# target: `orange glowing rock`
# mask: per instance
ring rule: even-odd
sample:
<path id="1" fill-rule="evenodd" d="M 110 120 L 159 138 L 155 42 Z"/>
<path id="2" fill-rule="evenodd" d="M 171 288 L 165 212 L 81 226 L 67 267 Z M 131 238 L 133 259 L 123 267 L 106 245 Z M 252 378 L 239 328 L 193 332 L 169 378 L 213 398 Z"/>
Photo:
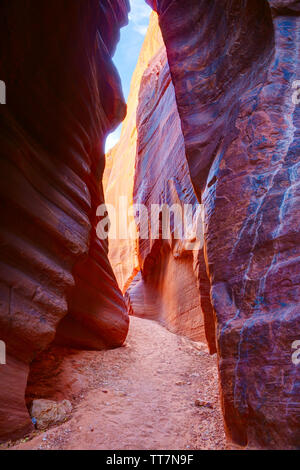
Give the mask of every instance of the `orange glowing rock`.
<path id="1" fill-rule="evenodd" d="M 168 65 L 166 50 L 161 36 L 157 15 L 153 13 L 145 40 L 132 81 L 127 116 L 123 125 L 120 141 L 108 154 L 105 181 L 105 203 L 118 207 L 119 197 L 124 197 L 129 205 L 136 203 L 143 204 L 150 214 L 152 204 L 187 204 L 196 205 L 197 201 L 192 187 L 185 155 L 184 142 L 172 83 Z M 137 220 L 132 216 L 128 218 L 128 224 L 135 228 L 137 240 L 109 239 L 109 257 L 118 280 L 126 296 L 130 313 L 137 316 L 154 319 L 168 327 L 171 331 L 186 335 L 195 340 L 205 340 L 204 323 L 199 292 L 198 261 L 199 250 L 190 251 L 186 249 L 183 240 L 174 240 L 174 232 L 169 240 L 156 240 L 151 225 L 148 239 L 144 241 L 136 224 Z"/>

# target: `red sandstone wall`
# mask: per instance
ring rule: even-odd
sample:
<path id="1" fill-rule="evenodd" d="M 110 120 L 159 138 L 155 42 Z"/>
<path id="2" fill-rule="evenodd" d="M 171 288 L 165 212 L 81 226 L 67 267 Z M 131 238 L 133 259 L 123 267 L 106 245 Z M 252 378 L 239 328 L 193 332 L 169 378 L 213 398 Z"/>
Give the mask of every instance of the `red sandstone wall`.
<path id="1" fill-rule="evenodd" d="M 253 0 L 244 2 L 221 0 L 158 0 L 151 3 L 160 14 L 160 23 L 165 43 L 181 121 L 191 178 L 199 200 L 206 206 L 206 228 L 205 257 L 211 285 L 210 293 L 215 315 L 223 409 L 228 437 L 234 443 L 242 446 L 272 448 L 299 448 L 300 413 L 299 369 L 291 360 L 291 345 L 300 335 L 299 303 L 300 299 L 299 264 L 300 247 L 299 230 L 299 186 L 300 108 L 292 102 L 292 82 L 299 78 L 299 49 L 300 31 L 299 2 L 293 1 Z"/>
<path id="2" fill-rule="evenodd" d="M 291 343 L 299 338 L 299 132 L 300 110 L 292 101 L 292 81 L 299 78 L 299 2 L 291 0 L 154 0 L 153 4 L 159 13 L 172 81 L 168 81 L 165 67 L 156 84 L 173 83 L 182 133 L 182 143 L 176 146 L 175 161 L 188 162 L 190 177 L 197 196 L 206 208 L 206 231 L 205 250 L 193 261 L 200 287 L 202 309 L 212 345 L 216 328 L 222 401 L 227 433 L 233 443 L 247 447 L 299 448 L 299 371 L 291 359 Z M 26 8 L 17 2 L 3 0 L 0 9 L 0 79 L 6 81 L 8 105 L 0 108 L 1 171 L 0 288 L 0 332 L 8 347 L 8 365 L 0 367 L 0 440 L 21 435 L 32 427 L 23 401 L 30 361 L 54 339 L 59 324 L 57 342 L 84 347 L 101 347 L 120 344 L 126 336 L 128 322 L 124 305 L 106 256 L 107 247 L 95 238 L 95 207 L 104 199 L 98 187 L 103 171 L 103 144 L 105 136 L 125 115 L 118 77 L 110 59 L 128 6 L 126 1 L 60 0 L 54 7 L 46 2 L 26 1 Z M 141 304 L 154 286 L 156 298 L 164 300 L 155 311 L 168 322 L 161 304 L 172 302 L 172 295 L 165 296 L 164 283 L 176 264 L 172 245 L 138 243 L 139 262 L 146 276 L 140 290 L 137 277 L 131 287 L 137 290 L 133 301 Z M 143 157 L 141 143 L 148 150 L 153 144 L 146 139 L 155 130 L 172 143 L 180 134 L 164 134 L 166 110 L 154 120 L 143 121 L 149 110 L 139 109 L 143 130 L 137 140 L 141 166 L 138 176 L 148 167 Z M 152 111 L 160 109 L 154 99 L 162 95 L 170 105 L 170 122 L 174 124 L 174 99 L 160 89 L 158 95 L 153 94 Z M 166 164 L 156 179 L 151 175 L 153 194 L 159 194 L 161 176 L 170 166 Z M 141 180 L 136 179 L 135 195 L 143 199 Z M 172 273 L 169 292 L 176 292 L 176 281 Z M 164 147 L 163 160 L 170 149 Z"/>
<path id="3" fill-rule="evenodd" d="M 183 138 L 175 98 L 174 88 L 171 79 L 165 49 L 158 24 L 157 15 L 153 14 L 132 82 L 127 116 L 124 122 L 120 142 L 109 152 L 107 173 L 108 181 L 105 185 L 105 201 L 117 207 L 119 196 L 125 196 L 129 204 L 144 204 L 150 214 L 152 204 L 179 204 L 182 208 L 184 203 L 193 205 L 197 203 L 190 179 L 185 155 Z M 143 240 L 140 231 L 140 227 L 136 227 L 138 240 L 109 240 L 109 256 L 117 277 L 126 294 L 130 313 L 137 316 L 157 320 L 174 332 L 188 336 L 195 340 L 205 340 L 204 324 L 199 293 L 196 262 L 198 250 L 188 251 L 183 240 L 175 240 L 173 230 L 171 240 L 156 240 L 151 227 L 148 240 Z M 128 223 L 134 222 L 133 217 Z"/>
<path id="4" fill-rule="evenodd" d="M 7 344 L 7 365 L 0 366 L 0 440 L 22 435 L 32 427 L 25 405 L 24 397 L 29 365 L 33 358 L 53 341 L 58 328 L 57 341 L 67 345 L 86 348 L 112 347 L 122 344 L 127 334 L 128 317 L 122 296 L 107 258 L 107 246 L 99 242 L 95 235 L 95 208 L 103 199 L 102 189 L 99 190 L 104 166 L 103 147 L 106 134 L 124 118 L 126 108 L 122 95 L 119 78 L 110 58 L 119 37 L 119 28 L 127 22 L 128 0 L 109 1 L 85 0 L 61 0 L 54 3 L 29 1 L 21 2 L 3 0 L 0 7 L 0 76 L 7 86 L 7 105 L 0 107 L 0 140 L 1 150 L 0 173 L 1 211 L 0 247 L 0 338 Z"/>
<path id="5" fill-rule="evenodd" d="M 157 14 L 153 12 L 148 30 L 142 48 L 135 71 L 132 78 L 130 92 L 127 105 L 127 114 L 122 126 L 121 137 L 119 143 L 114 148 L 110 150 L 106 156 L 106 165 L 103 178 L 103 182 L 105 194 L 105 200 L 108 205 L 112 205 L 118 212 L 119 204 L 119 198 L 123 197 L 129 207 L 133 204 L 133 191 L 137 142 L 136 114 L 139 98 L 139 94 L 141 78 L 151 59 L 163 44 L 161 33 L 158 25 Z M 129 240 L 126 236 L 123 240 L 119 237 L 115 239 L 110 238 L 109 245 L 109 258 L 113 267 L 119 285 L 124 293 L 126 291 L 130 283 L 139 270 L 139 265 L 136 239 Z M 136 234 L 135 223 L 133 215 L 128 216 L 127 224 L 132 226 Z M 118 224 L 119 217 L 118 213 L 117 222 Z M 119 224 L 117 227 L 119 234 Z"/>

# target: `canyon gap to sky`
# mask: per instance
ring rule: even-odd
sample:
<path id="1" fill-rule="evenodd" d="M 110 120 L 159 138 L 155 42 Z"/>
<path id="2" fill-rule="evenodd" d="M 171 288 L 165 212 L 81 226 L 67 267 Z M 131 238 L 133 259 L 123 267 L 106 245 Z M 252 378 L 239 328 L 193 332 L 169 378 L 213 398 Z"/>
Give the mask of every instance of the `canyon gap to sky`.
<path id="1" fill-rule="evenodd" d="M 130 85 L 133 73 L 137 63 L 140 52 L 147 30 L 149 24 L 149 20 L 152 9 L 146 4 L 145 0 L 130 0 L 131 10 L 129 16 L 129 24 L 120 30 L 120 42 L 118 43 L 116 52 L 113 58 L 113 61 L 117 68 L 121 78 L 123 91 L 126 102 L 127 101 L 130 89 Z M 122 124 L 120 124 L 116 130 L 108 136 L 106 141 L 105 152 L 108 152 L 118 142 L 120 137 Z"/>

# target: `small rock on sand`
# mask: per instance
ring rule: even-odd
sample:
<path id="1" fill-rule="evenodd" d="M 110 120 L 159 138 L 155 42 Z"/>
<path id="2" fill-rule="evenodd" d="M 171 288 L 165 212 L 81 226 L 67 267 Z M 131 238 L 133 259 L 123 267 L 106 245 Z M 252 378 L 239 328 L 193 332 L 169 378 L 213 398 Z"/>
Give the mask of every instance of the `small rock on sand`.
<path id="1" fill-rule="evenodd" d="M 202 407 L 213 408 L 212 404 L 209 402 L 204 400 L 198 399 L 196 399 L 195 402 L 195 406 Z"/>
<path id="2" fill-rule="evenodd" d="M 72 406 L 69 400 L 64 400 L 61 402 L 57 402 L 49 400 L 41 399 L 37 399 L 32 402 L 31 411 L 30 410 L 31 417 L 35 420 L 37 429 L 44 430 L 51 426 L 65 422 L 69 418 L 72 411 Z"/>

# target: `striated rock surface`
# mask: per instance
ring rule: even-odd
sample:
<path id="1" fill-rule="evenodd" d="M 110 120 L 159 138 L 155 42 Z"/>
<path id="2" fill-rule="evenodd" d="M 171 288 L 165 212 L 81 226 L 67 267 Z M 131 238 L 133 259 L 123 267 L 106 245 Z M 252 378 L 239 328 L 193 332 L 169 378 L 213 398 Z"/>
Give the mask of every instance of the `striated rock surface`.
<path id="1" fill-rule="evenodd" d="M 293 101 L 293 81 L 299 79 L 299 51 L 300 31 L 299 0 L 148 0 L 159 14 L 165 49 L 154 19 L 134 81 L 127 122 L 123 128 L 123 148 L 113 150 L 105 179 L 108 201 L 113 204 L 121 188 L 127 201 L 149 206 L 153 203 L 205 204 L 205 249 L 188 250 L 182 240 L 174 240 L 174 226 L 167 241 L 153 235 L 143 240 L 133 215 L 130 219 L 133 232 L 139 234 L 137 241 L 110 244 L 110 257 L 132 314 L 159 320 L 173 331 L 198 339 L 205 334 L 212 352 L 217 344 L 222 401 L 227 436 L 234 445 L 251 448 L 300 448 L 300 397 L 299 366 L 292 359 L 292 344 L 299 339 L 300 270 L 299 189 L 300 106 Z M 0 179 L 1 205 L 0 251 L 0 337 L 7 345 L 7 365 L 0 365 L 0 441 L 22 435 L 33 427 L 23 398 L 31 361 L 54 340 L 61 346 L 96 349 L 121 345 L 127 335 L 128 317 L 123 299 L 107 257 L 108 244 L 96 238 L 96 207 L 104 201 L 101 181 L 104 168 L 103 145 L 107 133 L 126 115 L 119 79 L 111 60 L 121 27 L 126 21 L 128 0 L 61 0 L 53 6 L 45 2 L 2 0 L 0 8 L 0 79 L 6 83 L 7 105 L 0 107 Z"/>
<path id="2" fill-rule="evenodd" d="M 127 105 L 127 114 L 122 126 L 121 136 L 118 144 L 107 153 L 106 158 L 106 164 L 103 179 L 105 198 L 111 220 L 114 218 L 113 208 L 116 210 L 117 234 L 120 234 L 120 228 L 119 217 L 122 210 L 122 205 L 129 207 L 134 203 L 133 198 L 133 192 L 138 133 L 136 125 L 136 116 L 139 99 L 139 94 L 142 77 L 150 61 L 158 50 L 163 46 L 163 41 L 158 23 L 157 14 L 153 12 L 151 16 L 150 23 L 142 48 L 137 65 L 132 78 L 130 92 Z M 110 235 L 109 244 L 109 258 L 113 267 L 119 285 L 124 293 L 131 281 L 139 271 L 139 266 L 137 246 L 137 230 L 134 216 L 130 211 L 127 215 L 126 226 L 132 227 L 132 236 L 130 240 L 126 234 L 123 239 L 118 236 L 114 238 Z"/>
<path id="3" fill-rule="evenodd" d="M 143 205 L 147 210 L 149 218 L 147 223 L 148 238 L 144 238 L 144 222 L 134 212 L 128 219 L 127 224 L 134 227 L 137 239 L 119 239 L 120 233 L 117 229 L 118 239 L 109 239 L 109 256 L 117 277 L 126 294 L 129 310 L 132 315 L 156 320 L 168 327 L 171 331 L 189 336 L 192 340 L 205 340 L 204 324 L 198 285 L 198 249 L 190 251 L 184 239 L 174 239 L 174 223 L 171 229 L 171 235 L 167 240 L 157 235 L 151 225 L 151 207 L 155 204 L 171 206 L 176 203 L 182 210 L 184 204 L 196 205 L 197 200 L 192 187 L 185 155 L 184 143 L 165 49 L 158 24 L 157 15 L 152 13 L 150 24 L 132 82 L 127 118 L 124 122 L 120 141 L 107 156 L 108 163 L 107 170 L 108 181 L 105 185 L 105 200 L 116 208 L 117 217 L 122 216 L 122 210 L 118 206 L 120 197 L 124 198 L 128 205 Z"/>
<path id="4" fill-rule="evenodd" d="M 32 428 L 24 397 L 30 361 L 56 338 L 58 343 L 70 346 L 96 349 L 121 345 L 127 335 L 128 319 L 124 301 L 107 258 L 107 246 L 96 238 L 96 207 L 103 199 L 103 190 L 99 189 L 104 167 L 103 147 L 106 134 L 124 118 L 125 108 L 119 78 L 111 59 L 119 34 L 119 28 L 127 22 L 128 0 L 109 1 L 87 0 L 61 0 L 53 5 L 48 2 L 14 2 L 3 0 L 0 7 L 0 78 L 6 83 L 7 105 L 0 107 L 0 134 L 1 150 L 0 173 L 1 213 L 0 246 L 0 337 L 7 345 L 7 365 L 0 365 L 0 441 L 22 435 Z"/>
<path id="5" fill-rule="evenodd" d="M 215 314 L 223 410 L 228 438 L 234 443 L 241 446 L 271 448 L 298 448 L 300 441 L 300 396 L 299 367 L 292 362 L 291 344 L 300 337 L 300 285 L 299 190 L 300 108 L 292 100 L 292 82 L 300 77 L 299 59 L 300 22 L 298 1 L 249 0 L 244 2 L 225 0 L 191 0 L 184 2 L 177 0 L 157 0 L 149 3 L 158 11 L 178 106 L 191 178 L 198 198 L 205 205 L 205 258 L 210 281 L 211 298 Z"/>

